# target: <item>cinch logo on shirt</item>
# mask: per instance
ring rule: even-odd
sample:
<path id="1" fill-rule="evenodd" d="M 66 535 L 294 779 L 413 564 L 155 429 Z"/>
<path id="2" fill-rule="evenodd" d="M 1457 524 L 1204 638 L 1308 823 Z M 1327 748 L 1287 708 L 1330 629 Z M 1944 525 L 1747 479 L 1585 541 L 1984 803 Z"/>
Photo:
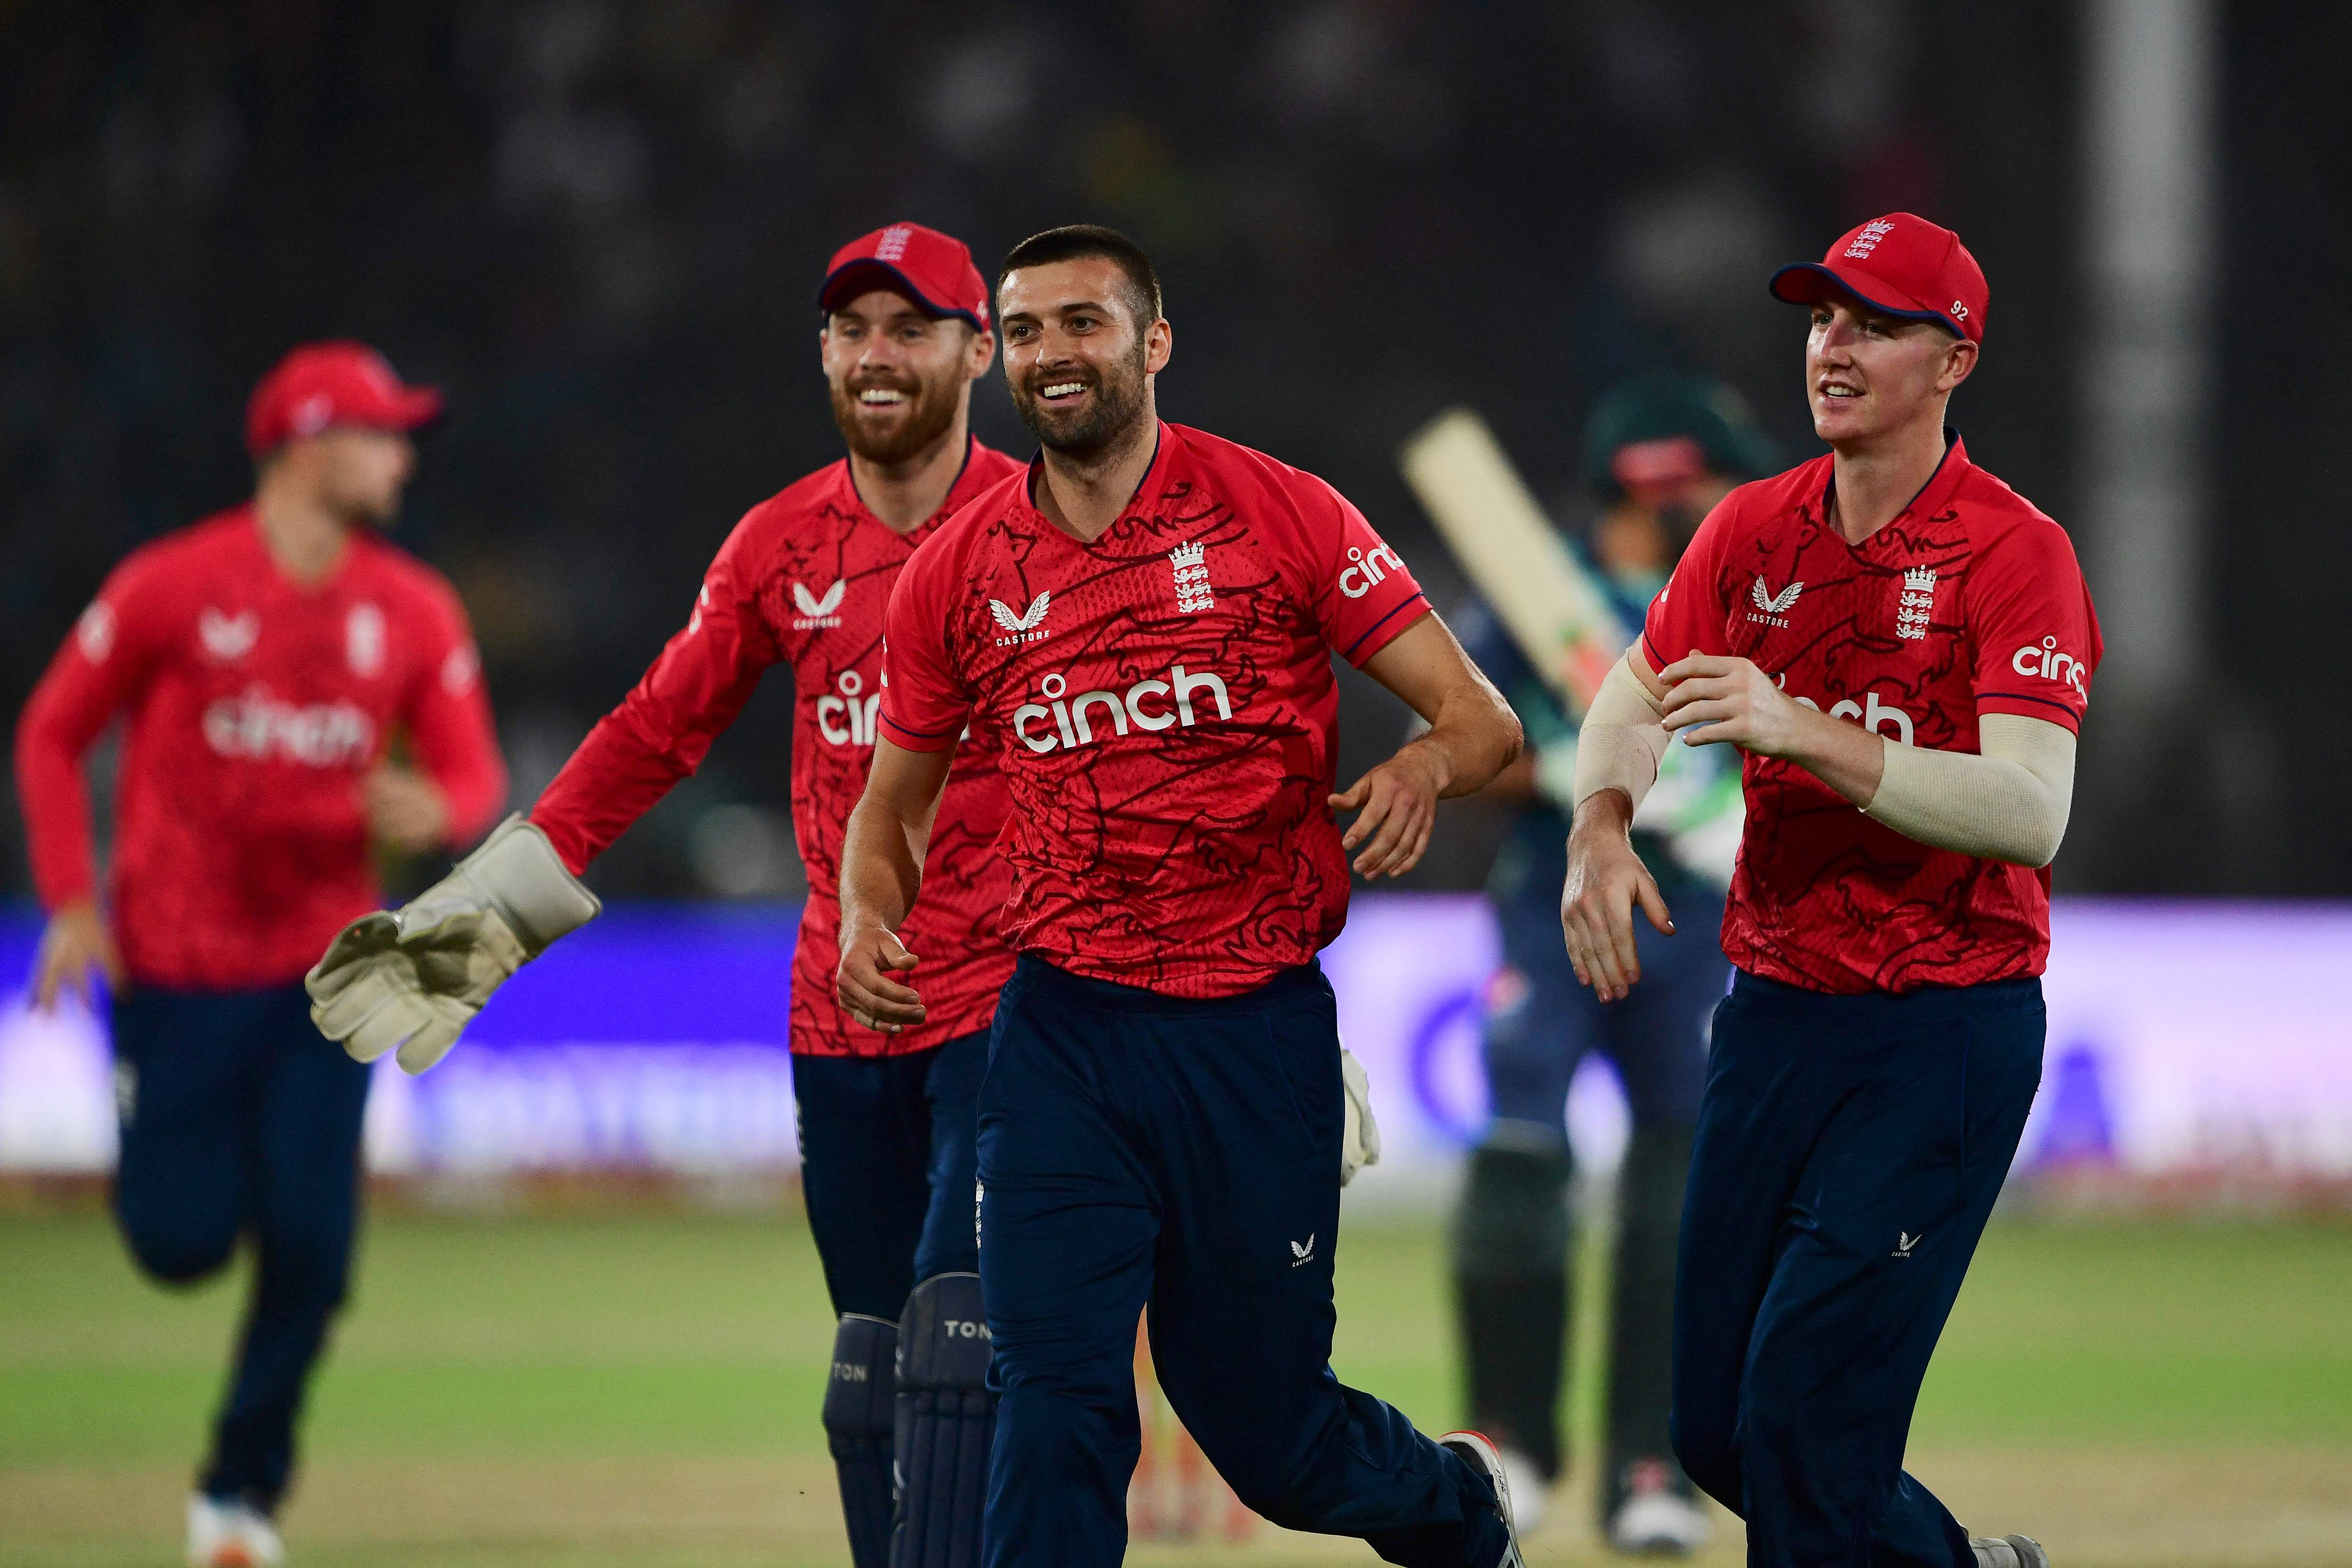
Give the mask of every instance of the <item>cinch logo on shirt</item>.
<path id="1" fill-rule="evenodd" d="M 2011 666 L 2015 673 L 2064 681 L 2086 698 L 2087 694 L 2083 664 L 2073 656 L 2058 649 L 2055 637 L 2045 637 L 2039 646 L 2029 644 L 2019 647 L 2012 656 Z"/>
<path id="2" fill-rule="evenodd" d="M 1130 686 L 1123 696 L 1107 689 L 1088 690 L 1064 701 L 1067 681 L 1058 671 L 1044 677 L 1038 687 L 1046 703 L 1030 702 L 1017 707 L 1011 719 L 1014 733 L 1030 751 L 1039 753 L 1095 743 L 1097 738 L 1093 721 L 1098 716 L 1108 719 L 1118 735 L 1125 736 L 1131 726 L 1150 732 L 1194 725 L 1201 721 L 1192 699 L 1202 691 L 1213 693 L 1219 720 L 1231 720 L 1233 710 L 1226 686 L 1213 672 L 1189 672 L 1182 665 L 1173 665 L 1166 680 L 1148 679 Z M 1052 721 L 1053 730 L 1043 728 L 1046 720 Z"/>
<path id="3" fill-rule="evenodd" d="M 1900 744 L 1913 744 L 1914 727 L 1912 719 L 1904 710 L 1881 702 L 1875 691 L 1866 692 L 1866 703 L 1858 703 L 1850 699 L 1840 700 L 1828 710 L 1831 716 L 1858 721 L 1867 731 L 1883 734 L 1882 724 L 1894 725 L 1894 737 Z M 1807 697 L 1797 696 L 1795 701 L 1816 711 L 1822 710 L 1818 703 Z M 1776 679 L 1785 689 L 1786 678 L 1785 673 Z"/>
<path id="4" fill-rule="evenodd" d="M 882 693 L 862 698 L 862 678 L 853 669 L 839 674 L 835 682 L 840 695 L 819 696 L 814 705 L 818 728 L 823 738 L 830 744 L 870 747 L 875 744 L 877 715 Z"/>
<path id="5" fill-rule="evenodd" d="M 1339 573 L 1339 586 L 1341 595 L 1351 599 L 1362 598 L 1384 580 L 1387 570 L 1405 571 L 1404 563 L 1385 542 L 1377 544 L 1369 552 L 1352 546 L 1346 553 L 1353 564 Z"/>
<path id="6" fill-rule="evenodd" d="M 256 686 L 237 697 L 219 699 L 205 709 L 201 723 L 206 742 L 217 754 L 230 759 L 286 761 L 320 768 L 345 767 L 365 760 L 373 752 L 373 721 L 365 711 L 347 702 L 299 707 L 275 700 L 265 688 Z"/>

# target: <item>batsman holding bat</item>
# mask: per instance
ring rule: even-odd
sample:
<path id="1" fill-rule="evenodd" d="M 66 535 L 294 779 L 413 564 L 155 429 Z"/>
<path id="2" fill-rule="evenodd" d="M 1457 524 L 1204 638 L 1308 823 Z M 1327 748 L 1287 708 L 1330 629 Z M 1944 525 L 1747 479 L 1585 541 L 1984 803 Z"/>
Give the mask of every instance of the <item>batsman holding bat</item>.
<path id="1" fill-rule="evenodd" d="M 1861 1562 L 1933 1568 L 2048 1568 L 2031 1538 L 1972 1539 L 1901 1463 L 1924 1372 L 2011 1161 L 2038 1083 L 2046 1022 L 2039 979 L 2049 953 L 2049 872 L 2069 814 L 2076 740 L 2102 642 L 2089 595 L 2064 531 L 1969 458 L 1944 420 L 1948 399 L 1977 364 L 1989 301 L 1984 275 L 1954 233 L 1900 212 L 1860 226 L 1832 244 L 1822 262 L 1782 268 L 1770 291 L 1811 311 L 1804 369 L 1814 426 L 1831 454 L 1733 492 L 1705 522 L 1581 728 L 1562 917 L 1570 958 L 1602 1000 L 1622 1003 L 1643 973 L 1632 911 L 1672 931 L 1659 886 L 1629 834 L 1669 744 L 1728 745 L 1741 753 L 1748 815 L 1722 931 L 1737 978 L 1718 1007 L 1682 1229 L 1675 1298 L 1674 1447 L 1694 1480 L 1748 1521 L 1749 1562 L 1760 1568 Z"/>
<path id="2" fill-rule="evenodd" d="M 1527 728 L 1528 749 L 1483 793 L 1516 810 L 1486 885 L 1503 941 L 1504 964 L 1486 987 L 1482 1046 L 1491 1121 L 1470 1161 L 1454 1231 L 1453 1270 L 1472 1423 L 1502 1445 L 1524 1529 L 1563 1468 L 1558 1415 L 1570 1300 L 1566 1196 L 1572 1171 L 1564 1115 L 1571 1079 L 1590 1051 L 1613 1062 L 1631 1110 L 1631 1134 L 1615 1188 L 1616 1247 L 1601 1500 L 1603 1531 L 1621 1552 L 1687 1552 L 1705 1543 L 1710 1525 L 1669 1444 L 1670 1321 L 1675 1239 L 1705 1068 L 1708 1019 L 1729 971 L 1715 936 L 1742 818 L 1737 764 L 1716 749 L 1674 748 L 1675 766 L 1644 800 L 1633 837 L 1684 937 L 1675 942 L 1645 930 L 1637 940 L 1650 981 L 1624 1005 L 1606 1008 L 1580 985 L 1560 943 L 1557 892 L 1564 877 L 1579 711 L 1541 671 L 1542 647 L 1523 647 L 1499 613 L 1480 602 L 1456 619 L 1464 647 L 1504 692 Z M 1585 434 L 1585 479 L 1602 508 L 1580 542 L 1596 587 L 1622 624 L 1636 624 L 1704 516 L 1738 482 L 1772 470 L 1772 449 L 1732 389 L 1702 377 L 1662 373 L 1622 385 L 1601 399 Z M 1422 465 L 1416 482 L 1448 488 L 1444 468 Z M 1482 594 L 1500 598 L 1515 584 L 1479 583 Z"/>

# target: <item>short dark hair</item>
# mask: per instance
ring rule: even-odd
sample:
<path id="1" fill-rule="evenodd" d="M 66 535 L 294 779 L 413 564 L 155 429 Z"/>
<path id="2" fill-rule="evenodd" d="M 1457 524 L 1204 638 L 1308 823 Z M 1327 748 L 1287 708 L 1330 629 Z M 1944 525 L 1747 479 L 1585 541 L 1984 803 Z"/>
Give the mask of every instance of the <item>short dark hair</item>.
<path id="1" fill-rule="evenodd" d="M 1130 296 L 1129 302 L 1137 311 L 1139 333 L 1162 316 L 1162 295 L 1156 271 L 1149 256 L 1134 240 L 1106 226 L 1077 223 L 1045 230 L 1021 241 L 1007 255 L 996 277 L 995 292 L 1000 296 L 1006 278 L 1015 269 L 1091 258 L 1108 258 L 1117 264 L 1127 280 Z"/>

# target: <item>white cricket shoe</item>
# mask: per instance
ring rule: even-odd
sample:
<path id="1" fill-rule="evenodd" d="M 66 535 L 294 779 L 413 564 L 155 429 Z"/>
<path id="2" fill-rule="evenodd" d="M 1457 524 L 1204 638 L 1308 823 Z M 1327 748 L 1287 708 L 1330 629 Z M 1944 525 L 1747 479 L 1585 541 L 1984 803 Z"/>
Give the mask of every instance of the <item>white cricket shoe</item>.
<path id="1" fill-rule="evenodd" d="M 2032 1538 L 2013 1534 L 2000 1538 L 1970 1537 L 1970 1546 L 1979 1568 L 2050 1568 L 2050 1561 L 2045 1550 Z"/>
<path id="2" fill-rule="evenodd" d="M 240 1500 L 214 1499 L 199 1491 L 189 1498 L 185 1559 L 190 1568 L 277 1568 L 284 1560 L 283 1544 L 269 1518 Z"/>
<path id="3" fill-rule="evenodd" d="M 1483 1434 L 1463 1429 L 1447 1434 L 1438 1439 L 1440 1447 L 1449 1450 L 1488 1481 L 1506 1531 L 1506 1548 L 1494 1568 L 1526 1568 L 1518 1540 L 1511 1488 L 1502 1452 Z"/>
<path id="4" fill-rule="evenodd" d="M 1628 1494 L 1609 1522 L 1610 1544 L 1618 1552 L 1632 1554 L 1687 1555 L 1702 1548 L 1711 1537 L 1712 1527 L 1702 1504 L 1674 1488 L 1672 1474 L 1663 1461 L 1646 1458 L 1629 1467 Z"/>

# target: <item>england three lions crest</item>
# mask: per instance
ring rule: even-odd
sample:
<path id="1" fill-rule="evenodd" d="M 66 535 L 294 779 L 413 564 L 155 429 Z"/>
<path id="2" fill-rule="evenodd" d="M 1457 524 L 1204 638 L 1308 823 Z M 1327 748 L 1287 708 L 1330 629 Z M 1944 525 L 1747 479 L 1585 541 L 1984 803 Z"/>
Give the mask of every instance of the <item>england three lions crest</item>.
<path id="1" fill-rule="evenodd" d="M 1905 570 L 1898 602 L 1896 636 L 1906 640 L 1922 640 L 1927 634 L 1932 621 L 1937 570 L 1934 566 L 1917 565 Z"/>
<path id="2" fill-rule="evenodd" d="M 1173 585 L 1179 614 L 1196 614 L 1213 607 L 1214 601 L 1205 561 L 1205 545 L 1187 541 L 1170 552 Z"/>

